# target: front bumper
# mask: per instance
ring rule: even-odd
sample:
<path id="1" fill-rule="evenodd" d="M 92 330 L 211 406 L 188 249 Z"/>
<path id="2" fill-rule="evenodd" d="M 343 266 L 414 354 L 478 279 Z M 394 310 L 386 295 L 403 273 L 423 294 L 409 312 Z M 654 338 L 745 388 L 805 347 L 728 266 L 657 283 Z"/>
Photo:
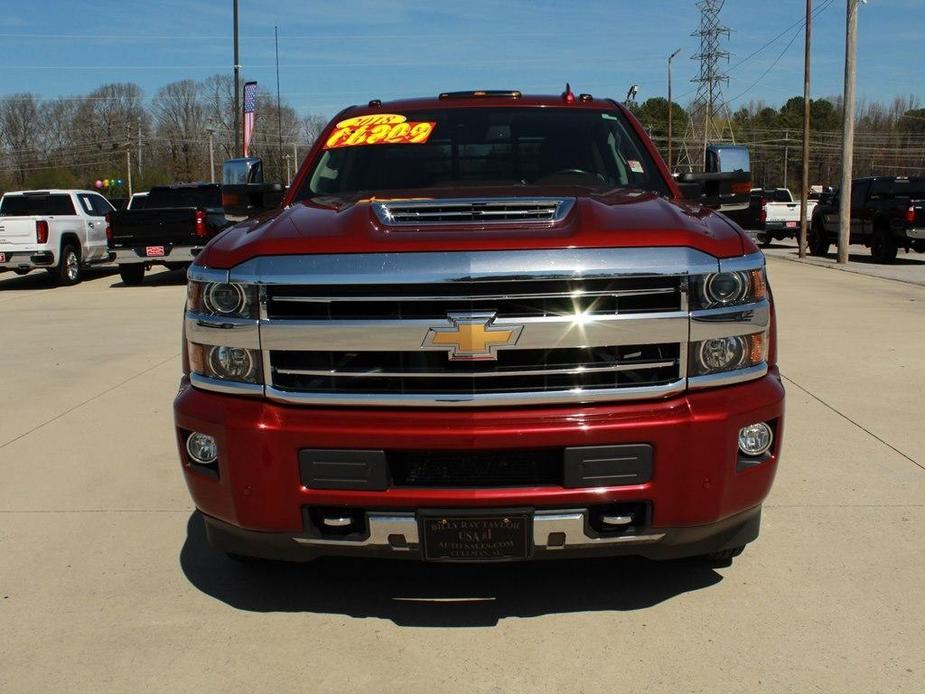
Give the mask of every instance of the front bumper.
<path id="1" fill-rule="evenodd" d="M 295 553 L 307 556 L 343 553 L 344 547 L 297 542 L 306 535 L 305 507 L 348 508 L 408 516 L 422 509 L 529 509 L 534 513 L 555 512 L 580 513 L 590 507 L 607 503 L 644 502 L 652 506 L 650 522 L 639 533 L 662 536 L 648 541 L 623 540 L 618 543 L 573 543 L 575 551 L 659 555 L 657 547 L 684 546 L 686 533 L 677 534 L 678 529 L 706 527 L 708 536 L 722 535 L 716 524 L 760 506 L 773 483 L 783 430 L 783 389 L 776 368 L 765 377 L 737 385 L 690 392 L 662 401 L 563 407 L 539 407 L 502 410 L 378 410 L 300 407 L 197 390 L 185 382 L 175 402 L 177 437 L 187 483 L 195 503 L 217 536 L 241 535 L 271 547 L 282 537 Z M 654 453 L 651 479 L 643 484 L 586 488 L 554 486 L 483 488 L 391 487 L 383 491 L 308 489 L 300 477 L 298 452 L 304 448 L 400 450 L 493 450 L 630 444 L 651 443 Z M 758 421 L 774 422 L 776 442 L 769 455 L 757 464 L 740 465 L 736 434 L 742 426 Z M 218 474 L 206 474 L 188 463 L 184 447 L 186 433 L 193 430 L 215 436 L 219 446 Z M 376 547 L 357 544 L 346 551 L 376 554 Z M 698 539 L 689 547 L 699 552 L 700 531 L 691 531 Z"/>
<path id="2" fill-rule="evenodd" d="M 118 264 L 132 264 L 147 263 L 151 264 L 182 263 L 192 263 L 197 255 L 202 250 L 204 246 L 177 246 L 163 245 L 164 256 L 146 256 L 146 247 L 113 249 L 114 261 Z"/>

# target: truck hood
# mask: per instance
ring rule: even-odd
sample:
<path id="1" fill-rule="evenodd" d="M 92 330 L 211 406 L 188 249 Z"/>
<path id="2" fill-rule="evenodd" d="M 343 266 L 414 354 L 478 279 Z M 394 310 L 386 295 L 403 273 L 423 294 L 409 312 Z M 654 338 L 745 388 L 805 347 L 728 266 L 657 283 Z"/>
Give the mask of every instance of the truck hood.
<path id="1" fill-rule="evenodd" d="M 693 248 L 717 257 L 733 257 L 751 249 L 751 244 L 730 220 L 708 209 L 629 189 L 593 192 L 571 189 L 530 190 L 524 197 L 549 196 L 575 198 L 575 205 L 563 220 L 554 224 L 461 224 L 393 227 L 381 224 L 371 208 L 375 199 L 357 197 L 329 197 L 300 202 L 234 226 L 217 236 L 197 258 L 197 264 L 217 268 L 230 268 L 254 257 L 280 255 L 485 250 L 515 250 L 561 248 L 603 248 L 669 246 Z M 510 186 L 502 189 L 466 189 L 465 197 L 489 200 L 501 197 L 512 198 Z M 428 199 L 463 198 L 456 189 L 449 195 L 428 195 Z M 391 197 L 387 199 L 420 199 L 420 196 Z"/>

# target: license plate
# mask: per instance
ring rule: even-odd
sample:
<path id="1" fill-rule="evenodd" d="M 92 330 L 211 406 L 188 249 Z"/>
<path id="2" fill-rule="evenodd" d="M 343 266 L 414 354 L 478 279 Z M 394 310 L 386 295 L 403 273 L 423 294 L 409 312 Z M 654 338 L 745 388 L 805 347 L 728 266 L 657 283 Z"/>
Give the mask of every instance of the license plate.
<path id="1" fill-rule="evenodd" d="M 795 228 L 798 226 L 797 222 L 787 222 L 786 224 L 786 228 Z"/>
<path id="2" fill-rule="evenodd" d="M 6 262 L 6 255 L 4 252 L 0 252 L 0 263 L 5 262 Z"/>
<path id="3" fill-rule="evenodd" d="M 165 250 L 164 246 L 149 246 L 145 248 L 146 252 L 146 257 L 161 257 L 165 255 Z"/>
<path id="4" fill-rule="evenodd" d="M 466 516 L 424 517 L 423 522 L 424 554 L 426 559 L 442 561 L 501 561 L 527 558 L 528 554 L 528 517 L 520 515 L 503 516 L 474 517 Z"/>

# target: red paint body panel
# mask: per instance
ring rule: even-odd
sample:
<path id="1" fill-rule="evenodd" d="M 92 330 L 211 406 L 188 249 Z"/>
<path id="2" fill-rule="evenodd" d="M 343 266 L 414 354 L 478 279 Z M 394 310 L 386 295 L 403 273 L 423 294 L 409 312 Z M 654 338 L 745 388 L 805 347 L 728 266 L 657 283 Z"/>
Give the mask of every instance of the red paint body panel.
<path id="1" fill-rule="evenodd" d="M 213 479 L 185 467 L 186 480 L 197 507 L 210 516 L 247 529 L 279 532 L 302 531 L 302 505 L 353 506 L 368 508 L 477 507 L 533 506 L 538 507 L 573 507 L 609 501 L 652 500 L 654 507 L 654 527 L 681 527 L 710 523 L 759 504 L 766 497 L 775 476 L 778 448 L 770 461 L 742 472 L 736 472 L 738 428 L 754 421 L 777 420 L 777 442 L 782 434 L 783 390 L 775 368 L 766 378 L 741 385 L 693 393 L 663 401 L 588 407 L 474 411 L 428 411 L 301 408 L 183 388 L 174 403 L 177 427 L 215 435 L 220 449 L 220 479 Z M 652 482 L 638 486 L 589 489 L 539 488 L 493 489 L 421 489 L 395 488 L 382 492 L 309 490 L 300 483 L 297 453 L 300 448 L 441 449 L 490 449 L 644 443 L 654 445 L 654 474 Z"/>

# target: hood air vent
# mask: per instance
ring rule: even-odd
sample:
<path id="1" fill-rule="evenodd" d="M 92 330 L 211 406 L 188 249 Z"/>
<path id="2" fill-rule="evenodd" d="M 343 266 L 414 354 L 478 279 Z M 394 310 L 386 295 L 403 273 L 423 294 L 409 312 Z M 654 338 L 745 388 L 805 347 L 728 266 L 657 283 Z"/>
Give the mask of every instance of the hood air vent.
<path id="1" fill-rule="evenodd" d="M 575 203 L 575 198 L 562 198 L 544 197 L 530 198 L 514 197 L 516 198 L 416 200 L 373 202 L 372 208 L 380 223 L 391 226 L 419 226 L 437 224 L 491 224 L 556 223 L 565 218 Z"/>

